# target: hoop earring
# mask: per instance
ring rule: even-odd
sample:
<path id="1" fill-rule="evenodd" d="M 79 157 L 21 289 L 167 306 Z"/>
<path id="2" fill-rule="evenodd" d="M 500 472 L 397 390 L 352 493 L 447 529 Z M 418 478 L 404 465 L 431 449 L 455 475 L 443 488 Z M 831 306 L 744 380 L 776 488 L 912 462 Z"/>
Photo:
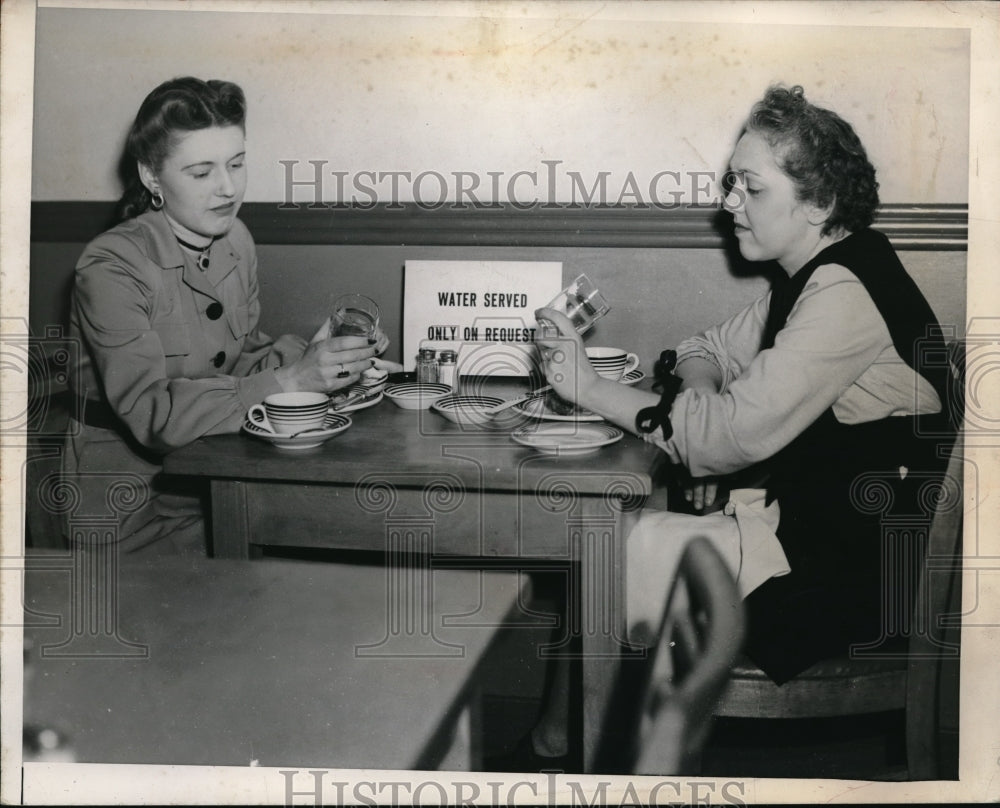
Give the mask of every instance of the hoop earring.
<path id="1" fill-rule="evenodd" d="M 151 194 L 151 199 L 150 204 L 153 210 L 161 210 L 164 204 L 164 199 L 161 193 L 158 191 Z"/>

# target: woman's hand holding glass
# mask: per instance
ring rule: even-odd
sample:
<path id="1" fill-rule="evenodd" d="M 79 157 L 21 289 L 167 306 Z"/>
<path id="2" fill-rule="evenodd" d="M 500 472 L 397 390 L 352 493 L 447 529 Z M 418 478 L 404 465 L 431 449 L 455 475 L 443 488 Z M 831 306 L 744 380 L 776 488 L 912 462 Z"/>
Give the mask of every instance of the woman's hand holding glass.
<path id="1" fill-rule="evenodd" d="M 301 358 L 292 364 L 276 369 L 275 374 L 279 383 L 285 391 L 323 392 L 328 393 L 356 384 L 364 371 L 375 365 L 376 345 L 370 345 L 365 337 L 324 337 L 310 342 Z"/>
<path id="2" fill-rule="evenodd" d="M 559 335 L 552 335 L 552 328 L 540 329 L 536 342 L 540 354 L 543 372 L 555 392 L 563 399 L 580 404 L 588 391 L 600 383 L 601 379 L 588 360 L 582 340 L 568 317 L 552 308 L 541 308 L 535 312 L 536 319 L 554 327 Z"/>
<path id="3" fill-rule="evenodd" d="M 378 368 L 392 373 L 403 370 L 400 364 L 377 358 L 389 345 L 388 337 L 377 326 L 374 333 L 375 339 L 374 345 L 367 336 L 331 336 L 331 318 L 327 318 L 313 336 L 301 357 L 295 362 L 277 369 L 274 374 L 285 391 L 298 391 L 331 393 L 358 383 L 362 373 L 370 368 Z"/>

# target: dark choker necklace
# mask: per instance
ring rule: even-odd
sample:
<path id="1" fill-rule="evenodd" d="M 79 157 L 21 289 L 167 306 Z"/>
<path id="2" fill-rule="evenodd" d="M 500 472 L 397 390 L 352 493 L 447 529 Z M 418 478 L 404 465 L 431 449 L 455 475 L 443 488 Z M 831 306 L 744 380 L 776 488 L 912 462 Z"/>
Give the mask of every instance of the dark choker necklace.
<path id="1" fill-rule="evenodd" d="M 207 271 L 210 265 L 209 258 L 209 253 L 214 240 L 209 242 L 206 246 L 202 247 L 197 246 L 185 241 L 175 234 L 175 238 L 181 246 L 193 252 L 198 253 L 197 262 L 198 267 L 203 271 Z"/>

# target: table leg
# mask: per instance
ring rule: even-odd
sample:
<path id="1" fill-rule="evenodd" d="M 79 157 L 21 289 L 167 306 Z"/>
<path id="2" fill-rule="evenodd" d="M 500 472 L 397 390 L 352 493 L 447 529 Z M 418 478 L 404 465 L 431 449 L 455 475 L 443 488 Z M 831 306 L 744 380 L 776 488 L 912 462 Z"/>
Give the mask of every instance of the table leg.
<path id="1" fill-rule="evenodd" d="M 591 526 L 582 525 L 580 529 L 579 597 L 572 600 L 579 604 L 579 635 L 581 639 L 583 734 L 583 772 L 593 773 L 597 749 L 607 707 L 611 699 L 622 654 L 627 644 L 624 607 L 624 568 L 619 521 Z"/>
<path id="2" fill-rule="evenodd" d="M 559 657 L 579 660 L 582 709 L 583 772 L 593 773 L 606 710 L 611 701 L 622 656 L 630 651 L 626 633 L 624 508 L 637 506 L 643 488 L 624 476 L 608 487 L 602 495 L 579 494 L 576 484 L 581 472 L 547 475 L 537 487 L 539 501 L 552 512 L 564 512 L 570 557 L 573 563 L 568 601 L 568 633 L 559 641 L 540 650 L 543 657 Z M 571 638 L 579 638 L 578 650 L 574 649 Z"/>
<path id="3" fill-rule="evenodd" d="M 211 527 L 212 555 L 217 558 L 249 559 L 251 555 L 250 550 L 250 527 L 248 517 L 246 484 L 236 480 L 213 479 L 211 483 L 212 521 Z"/>

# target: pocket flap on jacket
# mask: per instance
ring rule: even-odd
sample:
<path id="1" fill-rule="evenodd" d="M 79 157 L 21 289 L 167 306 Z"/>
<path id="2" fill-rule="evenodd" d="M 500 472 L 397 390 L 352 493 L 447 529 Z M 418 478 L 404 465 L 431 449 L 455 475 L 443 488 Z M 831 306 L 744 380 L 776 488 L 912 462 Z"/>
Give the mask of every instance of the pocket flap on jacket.
<path id="1" fill-rule="evenodd" d="M 234 337 L 238 340 L 244 337 L 249 332 L 249 307 L 246 303 L 227 307 L 227 321 Z"/>

